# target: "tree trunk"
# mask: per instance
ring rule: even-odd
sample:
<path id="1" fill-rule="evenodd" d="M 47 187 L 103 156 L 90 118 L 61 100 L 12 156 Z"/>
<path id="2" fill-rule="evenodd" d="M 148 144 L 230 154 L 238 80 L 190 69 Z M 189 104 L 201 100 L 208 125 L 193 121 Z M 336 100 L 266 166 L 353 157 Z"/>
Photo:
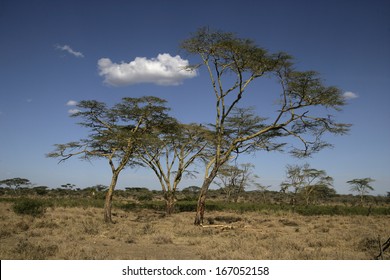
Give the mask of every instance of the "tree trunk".
<path id="1" fill-rule="evenodd" d="M 308 194 L 305 199 L 306 201 L 306 206 L 309 206 L 310 202 L 310 198 Z"/>
<path id="2" fill-rule="evenodd" d="M 202 188 L 198 199 L 196 216 L 195 218 L 194 225 L 202 225 L 203 223 L 205 208 L 205 204 L 206 196 L 208 188 L 206 189 Z M 205 185 L 204 183 L 203 186 Z"/>
<path id="3" fill-rule="evenodd" d="M 104 221 L 107 223 L 113 223 L 111 213 L 112 205 L 112 201 L 113 193 L 115 189 L 117 182 L 119 174 L 119 172 L 114 172 L 112 176 L 111 184 L 110 185 L 106 195 L 104 207 Z"/>
<path id="4" fill-rule="evenodd" d="M 211 173 L 204 181 L 201 189 L 200 194 L 198 199 L 196 216 L 195 218 L 194 225 L 202 225 L 203 223 L 205 208 L 205 204 L 207 192 L 209 188 L 209 187 L 216 176 L 217 172 L 217 171 L 214 167 L 214 169 Z"/>
<path id="5" fill-rule="evenodd" d="M 174 211 L 175 206 L 176 202 L 175 192 L 168 191 L 164 196 L 166 204 L 166 213 L 167 215 L 171 215 Z"/>

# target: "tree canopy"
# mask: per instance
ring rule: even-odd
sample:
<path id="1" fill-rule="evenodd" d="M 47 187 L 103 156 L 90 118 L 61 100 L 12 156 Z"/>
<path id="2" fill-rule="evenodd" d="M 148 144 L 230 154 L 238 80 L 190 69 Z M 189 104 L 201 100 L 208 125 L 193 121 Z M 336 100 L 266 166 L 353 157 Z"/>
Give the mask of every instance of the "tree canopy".
<path id="1" fill-rule="evenodd" d="M 374 190 L 374 189 L 370 184 L 376 180 L 373 179 L 368 177 L 366 178 L 359 178 L 347 181 L 347 183 L 351 185 L 350 191 L 356 192 L 360 195 L 361 203 L 362 204 L 363 204 L 364 198 L 365 195 Z"/>
<path id="2" fill-rule="evenodd" d="M 111 223 L 111 207 L 113 194 L 120 172 L 128 166 L 138 164 L 135 155 L 137 149 L 144 139 L 156 129 L 163 129 L 167 123 L 171 123 L 174 120 L 168 114 L 169 108 L 165 105 L 166 101 L 157 97 L 149 96 L 145 96 L 140 98 L 134 98 L 126 97 L 119 103 L 110 108 L 104 103 L 92 100 L 81 101 L 78 105 L 79 111 L 71 116 L 78 117 L 82 119 L 79 125 L 86 127 L 91 131 L 87 138 L 65 144 L 57 144 L 55 151 L 46 155 L 49 157 L 59 157 L 61 162 L 75 156 L 79 156 L 83 159 L 105 158 L 107 160 L 112 172 L 111 182 L 106 196 L 104 220 Z"/>
<path id="3" fill-rule="evenodd" d="M 154 129 L 137 148 L 137 156 L 141 162 L 151 169 L 157 177 L 160 183 L 166 203 L 166 209 L 168 214 L 172 213 L 176 200 L 175 195 L 178 185 L 184 176 L 192 176 L 195 171 L 188 168 L 197 160 L 206 156 L 206 148 L 211 140 L 212 136 L 207 128 L 197 124 L 182 124 L 178 122 L 173 122 L 162 129 Z"/>
<path id="4" fill-rule="evenodd" d="M 217 174 L 220 167 L 231 159 L 232 153 L 242 148 L 246 151 L 277 149 L 285 146 L 294 156 L 301 157 L 307 156 L 331 145 L 322 138 L 325 133 L 340 134 L 346 133 L 350 125 L 336 122 L 333 116 L 329 115 L 322 116 L 316 108 L 321 107 L 330 110 L 340 110 L 345 102 L 340 90 L 332 86 L 325 86 L 316 71 L 299 71 L 294 68 L 294 63 L 291 56 L 283 52 L 271 53 L 255 44 L 252 40 L 238 37 L 232 33 L 211 30 L 207 28 L 201 28 L 190 38 L 184 41 L 181 46 L 188 54 L 198 56 L 201 61 L 194 68 L 205 66 L 209 75 L 213 94 L 215 98 L 215 121 L 213 128 L 215 132 L 214 153 L 206 165 L 205 178 L 199 198 L 195 224 L 201 224 L 203 220 L 207 190 Z M 279 108 L 271 116 L 264 116 L 250 115 L 252 122 L 244 122 L 243 112 L 238 110 L 238 105 L 241 100 L 249 91 L 248 86 L 255 80 L 261 78 L 272 78 L 276 80 L 280 87 L 279 93 L 272 93 Z M 273 105 L 260 103 L 266 92 L 256 91 L 253 93 L 259 96 L 259 104 L 266 106 Z M 299 145 L 285 145 L 294 138 Z M 237 129 L 241 125 L 245 126 L 245 130 Z"/>
<path id="5" fill-rule="evenodd" d="M 306 202 L 308 205 L 313 198 L 313 197 L 317 196 L 332 195 L 333 178 L 330 176 L 328 176 L 325 170 L 319 170 L 311 167 L 307 163 L 301 166 L 297 165 L 287 165 L 286 180 L 281 183 L 281 189 L 284 193 L 290 188 L 294 189 L 293 193 L 302 195 Z"/>

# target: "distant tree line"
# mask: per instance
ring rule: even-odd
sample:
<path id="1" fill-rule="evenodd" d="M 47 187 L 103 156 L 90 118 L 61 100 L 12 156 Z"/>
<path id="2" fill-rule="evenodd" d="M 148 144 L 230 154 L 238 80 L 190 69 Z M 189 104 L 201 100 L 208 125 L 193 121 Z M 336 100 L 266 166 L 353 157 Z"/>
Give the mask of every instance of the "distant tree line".
<path id="1" fill-rule="evenodd" d="M 252 165 L 244 163 L 244 170 L 229 166 L 220 174 L 221 180 L 216 182 L 217 189 L 209 189 L 209 199 L 229 203 L 241 203 L 274 204 L 278 205 L 283 204 L 289 205 L 293 208 L 298 205 L 319 205 L 338 204 L 348 206 L 361 206 L 382 203 L 390 203 L 390 192 L 382 196 L 369 195 L 369 190 L 373 190 L 372 186 L 366 187 L 365 183 L 371 181 L 367 178 L 350 180 L 346 182 L 352 186 L 350 190 L 357 195 L 347 194 L 341 195 L 329 184 L 331 181 L 324 171 L 319 172 L 306 164 L 302 166 L 286 166 L 286 180 L 282 182 L 280 191 L 269 191 L 270 186 L 265 187 L 255 180 L 259 178 L 250 171 Z M 48 197 L 57 198 L 66 197 L 74 199 L 85 198 L 97 200 L 104 200 L 110 186 L 96 185 L 85 188 L 78 188 L 73 184 L 67 183 L 55 188 L 51 188 L 32 184 L 29 179 L 19 178 L 0 180 L 0 195 L 4 197 Z M 141 203 L 155 201 L 161 198 L 165 200 L 165 191 L 151 190 L 144 187 L 128 187 L 116 190 L 118 199 L 133 200 Z M 196 201 L 201 190 L 199 186 L 190 186 L 176 191 L 175 196 L 176 201 Z M 295 178 L 303 176 L 299 180 Z M 320 175 L 314 177 L 315 173 Z M 291 175 L 295 175 L 294 180 Z"/>

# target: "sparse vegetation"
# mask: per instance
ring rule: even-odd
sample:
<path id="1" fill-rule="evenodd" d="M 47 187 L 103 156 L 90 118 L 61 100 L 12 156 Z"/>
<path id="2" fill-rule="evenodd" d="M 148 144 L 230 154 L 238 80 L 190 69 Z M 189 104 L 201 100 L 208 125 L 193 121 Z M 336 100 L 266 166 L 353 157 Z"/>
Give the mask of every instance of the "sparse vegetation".
<path id="1" fill-rule="evenodd" d="M 16 214 L 25 215 L 30 215 L 34 217 L 39 217 L 43 216 L 45 212 L 48 204 L 43 201 L 34 199 L 24 198 L 15 202 L 13 206 L 13 210 Z"/>
<path id="2" fill-rule="evenodd" d="M 1 241 L 0 258 L 5 259 L 371 259 L 375 258 L 390 259 L 390 251 L 386 249 L 387 243 L 383 244 L 384 251 L 381 256 L 378 235 L 384 243 L 390 236 L 390 208 L 388 197 L 365 195 L 365 204 L 361 205 L 361 196 L 334 194 L 325 198 L 318 197 L 315 204 L 307 204 L 305 197 L 298 191 L 295 204 L 290 204 L 290 194 L 266 190 L 254 191 L 243 191 L 236 201 L 226 202 L 226 194 L 223 189 L 209 190 L 209 199 L 206 206 L 208 211 L 202 227 L 194 227 L 191 223 L 191 218 L 197 206 L 198 187 L 192 186 L 177 192 L 177 201 L 173 215 L 167 215 L 163 192 L 139 187 L 118 190 L 112 205 L 114 225 L 105 224 L 100 218 L 104 211 L 105 187 L 81 189 L 55 189 L 45 188 L 45 193 L 38 194 L 34 188 L 19 188 L 18 192 L 0 192 L 0 237 Z M 265 191 L 268 200 L 263 200 Z"/>
<path id="3" fill-rule="evenodd" d="M 30 205 L 46 206 L 44 215 L 20 215 L 12 211 L 14 206 L 26 201 L 26 198 L 15 197 L 0 197 L 0 237 L 1 241 L 0 258 L 5 259 L 372 259 L 379 255 L 378 236 L 384 241 L 390 236 L 390 207 L 384 203 L 380 206 L 366 207 L 337 204 L 331 205 L 305 205 L 305 200 L 293 209 L 290 204 L 261 204 L 262 194 L 256 192 L 250 195 L 252 202 L 246 200 L 236 203 L 225 203 L 223 192 L 216 192 L 211 195 L 215 198 L 207 203 L 208 214 L 202 227 L 195 227 L 190 223 L 197 200 L 178 200 L 175 214 L 166 215 L 164 202 L 160 193 L 150 192 L 154 195 L 151 201 L 140 201 L 133 197 L 117 197 L 113 204 L 114 225 L 107 225 L 100 220 L 104 210 L 104 199 L 60 197 L 50 201 L 51 196 L 27 199 L 39 203 Z M 390 260 L 390 252 L 386 250 L 382 257 Z M 91 201 L 102 201 L 96 207 Z M 184 198 L 186 192 L 178 194 Z M 48 208 L 47 201 L 53 202 Z M 253 202 L 257 195 L 258 203 Z M 269 193 L 270 197 L 277 194 Z M 358 203 L 360 198 L 355 197 Z"/>

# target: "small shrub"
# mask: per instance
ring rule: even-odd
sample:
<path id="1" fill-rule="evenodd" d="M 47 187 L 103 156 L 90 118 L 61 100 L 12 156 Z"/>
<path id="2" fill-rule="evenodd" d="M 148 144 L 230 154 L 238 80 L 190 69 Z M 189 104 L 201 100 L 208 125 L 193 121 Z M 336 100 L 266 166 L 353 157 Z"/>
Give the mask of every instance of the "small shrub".
<path id="1" fill-rule="evenodd" d="M 16 214 L 23 215 L 29 215 L 35 217 L 42 217 L 44 214 L 46 210 L 47 206 L 44 201 L 37 200 L 25 198 L 20 200 L 16 201 L 13 206 L 13 210 Z"/>
<path id="2" fill-rule="evenodd" d="M 52 221 L 49 221 L 43 220 L 39 222 L 34 226 L 37 228 L 48 228 L 50 229 L 59 228 L 59 225 L 56 223 Z"/>
<path id="3" fill-rule="evenodd" d="M 58 246 L 56 245 L 45 245 L 47 246 L 39 245 L 35 245 L 30 242 L 27 240 L 20 240 L 18 244 L 16 246 L 14 250 L 15 253 L 18 254 L 20 259 L 39 260 L 43 260 L 55 256 L 58 251 Z"/>
<path id="4" fill-rule="evenodd" d="M 218 216 L 214 218 L 216 219 L 215 220 L 219 222 L 232 223 L 237 222 L 243 220 L 239 217 L 229 216 Z"/>
<path id="5" fill-rule="evenodd" d="M 208 217 L 207 220 L 210 225 L 216 224 L 215 223 L 215 219 L 210 217 Z"/>
<path id="6" fill-rule="evenodd" d="M 97 235 L 99 232 L 99 224 L 93 220 L 92 219 L 88 219 L 84 221 L 82 221 L 83 232 L 89 235 Z"/>
<path id="7" fill-rule="evenodd" d="M 365 251 L 375 251 L 377 248 L 379 252 L 379 249 L 378 240 L 375 238 L 370 237 L 366 237 L 361 239 L 358 245 L 360 250 Z"/>
<path id="8" fill-rule="evenodd" d="M 153 226 L 154 225 L 152 225 L 148 223 L 145 226 L 144 224 L 143 230 L 143 234 L 151 234 L 155 232 L 155 230 Z"/>

